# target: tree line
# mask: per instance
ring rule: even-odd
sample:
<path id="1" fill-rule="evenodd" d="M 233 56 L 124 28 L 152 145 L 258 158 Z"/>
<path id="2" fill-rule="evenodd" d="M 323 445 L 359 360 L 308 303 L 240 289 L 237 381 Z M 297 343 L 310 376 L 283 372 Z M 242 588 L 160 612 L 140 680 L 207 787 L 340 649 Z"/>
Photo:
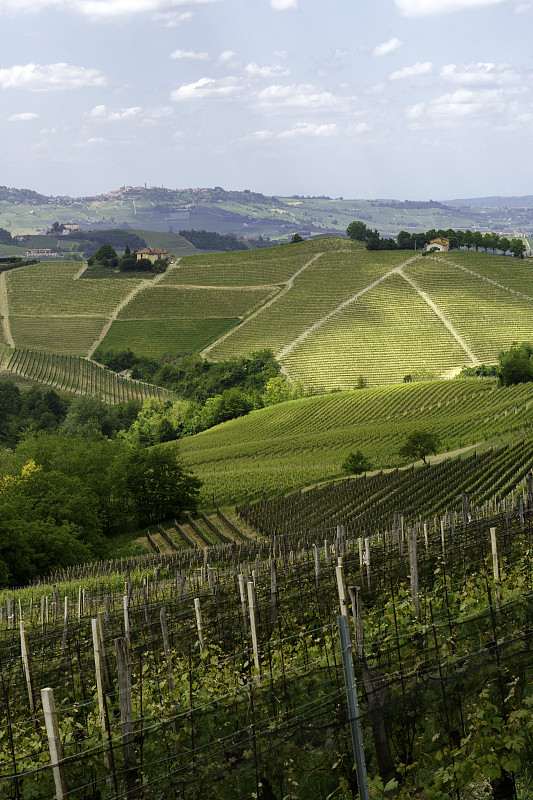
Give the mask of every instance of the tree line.
<path id="1" fill-rule="evenodd" d="M 366 250 L 421 250 L 425 247 L 434 239 L 441 237 L 448 239 L 450 244 L 450 249 L 459 249 L 463 248 L 494 253 L 498 251 L 504 254 L 511 253 L 514 257 L 523 258 L 527 248 L 522 239 L 515 237 L 510 239 L 495 233 L 483 233 L 479 231 L 444 229 L 432 229 L 426 232 L 414 233 L 403 231 L 399 233 L 396 240 L 388 237 L 381 237 L 377 230 L 373 230 L 361 221 L 357 220 L 350 223 L 346 230 L 348 238 L 366 243 Z"/>

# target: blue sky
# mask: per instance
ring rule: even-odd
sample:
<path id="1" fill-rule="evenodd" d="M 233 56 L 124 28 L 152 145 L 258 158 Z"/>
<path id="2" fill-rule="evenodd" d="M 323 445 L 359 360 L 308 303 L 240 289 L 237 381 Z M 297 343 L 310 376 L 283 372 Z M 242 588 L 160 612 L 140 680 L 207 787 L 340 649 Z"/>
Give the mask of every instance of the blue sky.
<path id="1" fill-rule="evenodd" d="M 177 188 L 219 185 L 229 189 L 250 189 L 268 194 L 321 194 L 358 198 L 446 199 L 484 195 L 521 195 L 533 193 L 533 0 L 191 0 L 0 0 L 0 113 L 2 136 L 0 183 L 50 194 L 89 195 L 131 184 Z"/>

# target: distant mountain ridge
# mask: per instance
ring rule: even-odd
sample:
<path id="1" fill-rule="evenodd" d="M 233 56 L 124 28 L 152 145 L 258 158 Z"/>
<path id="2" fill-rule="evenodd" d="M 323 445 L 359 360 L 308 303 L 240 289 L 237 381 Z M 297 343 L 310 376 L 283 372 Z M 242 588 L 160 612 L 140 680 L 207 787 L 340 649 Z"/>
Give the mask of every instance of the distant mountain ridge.
<path id="1" fill-rule="evenodd" d="M 533 236 L 533 196 L 513 197 L 470 198 L 444 202 L 433 200 L 396 200 L 392 198 L 354 199 L 321 195 L 270 196 L 250 190 L 228 190 L 219 186 L 198 188 L 172 189 L 144 186 L 126 186 L 95 196 L 47 196 L 29 189 L 19 189 L 0 186 L 0 226 L 14 235 L 45 234 L 55 223 L 74 223 L 84 230 L 105 230 L 119 228 L 171 233 L 184 229 L 234 235 L 238 238 L 286 241 L 298 232 L 303 238 L 343 233 L 352 220 L 360 220 L 387 236 L 396 236 L 401 230 L 413 233 L 432 229 L 477 230 L 511 236 L 520 235 Z"/>
<path id="2" fill-rule="evenodd" d="M 460 199 L 456 199 L 445 201 L 447 205 L 464 207 L 479 208 L 529 208 L 533 207 L 533 195 L 526 195 L 524 196 L 492 196 Z"/>

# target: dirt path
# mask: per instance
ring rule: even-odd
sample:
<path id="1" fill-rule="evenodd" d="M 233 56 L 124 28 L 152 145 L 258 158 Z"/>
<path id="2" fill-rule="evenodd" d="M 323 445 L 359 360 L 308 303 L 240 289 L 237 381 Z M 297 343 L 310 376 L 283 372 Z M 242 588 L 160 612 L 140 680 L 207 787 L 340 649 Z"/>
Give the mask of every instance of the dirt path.
<path id="1" fill-rule="evenodd" d="M 408 276 L 400 269 L 398 273 L 419 295 L 433 311 L 445 326 L 467 355 L 471 361 L 473 366 L 477 366 L 481 363 L 470 349 L 466 343 L 452 324 L 441 310 L 421 288 L 412 277 Z"/>
<path id="2" fill-rule="evenodd" d="M 283 289 L 248 317 L 236 328 L 234 328 L 222 336 L 206 348 L 200 353 L 200 357 L 206 358 L 208 353 L 217 345 L 233 334 L 236 329 L 241 330 L 243 326 L 265 311 L 271 305 L 276 302 L 286 293 L 292 288 L 295 279 L 306 269 L 320 257 L 325 253 L 321 252 L 316 254 L 293 274 L 287 281 Z"/>
<path id="3" fill-rule="evenodd" d="M 88 265 L 86 261 L 80 268 L 73 276 L 73 280 L 79 280 L 82 276 L 84 272 L 88 269 Z"/>
<path id="4" fill-rule="evenodd" d="M 139 292 L 152 286 L 160 281 L 166 273 L 163 272 L 158 274 L 154 279 L 141 279 L 138 285 L 127 295 L 123 298 L 113 311 L 105 324 L 99 336 L 90 348 L 87 354 L 87 358 L 91 359 L 94 352 L 104 339 L 113 323 L 117 318 L 120 312 Z"/>
<path id="5" fill-rule="evenodd" d="M 419 256 L 413 256 L 366 286 L 362 289 L 341 303 L 310 326 L 284 348 L 276 354 L 276 359 L 280 360 L 290 352 L 307 337 L 335 315 L 339 313 L 360 297 L 380 284 L 392 275 L 398 273 L 404 266 L 421 257 Z"/>
<path id="6" fill-rule="evenodd" d="M 6 272 L 0 273 L 0 314 L 2 317 L 2 328 L 4 340 L 9 347 L 15 347 L 15 343 L 11 331 L 9 319 L 9 309 L 6 276 Z"/>

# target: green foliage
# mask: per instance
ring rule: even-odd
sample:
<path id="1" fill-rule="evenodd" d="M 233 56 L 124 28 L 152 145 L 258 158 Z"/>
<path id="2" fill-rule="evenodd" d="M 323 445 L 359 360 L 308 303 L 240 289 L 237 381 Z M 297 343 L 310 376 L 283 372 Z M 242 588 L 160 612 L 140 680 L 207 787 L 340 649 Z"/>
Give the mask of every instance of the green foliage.
<path id="1" fill-rule="evenodd" d="M 0 227 L 0 244 L 8 244 L 8 245 L 13 243 L 13 241 L 11 233 L 5 229 Z"/>
<path id="2" fill-rule="evenodd" d="M 413 430 L 407 437 L 404 443 L 397 453 L 402 457 L 411 460 L 421 459 L 425 463 L 428 455 L 436 454 L 441 444 L 440 437 L 435 432 L 427 430 Z"/>
<path id="3" fill-rule="evenodd" d="M 300 398 L 304 396 L 304 391 L 300 382 L 291 383 L 284 375 L 278 375 L 267 381 L 260 399 L 261 405 L 265 407 Z"/>
<path id="4" fill-rule="evenodd" d="M 172 390 L 180 397 L 202 403 L 227 389 L 237 388 L 252 396 L 257 396 L 262 392 L 269 379 L 279 374 L 280 368 L 271 351 L 265 350 L 252 353 L 249 357 L 216 362 L 212 362 L 195 357 L 187 357 L 180 359 L 154 359 L 137 357 L 129 350 L 117 352 L 113 350 L 107 351 L 100 347 L 95 353 L 95 359 L 107 365 L 127 364 L 132 370 L 132 377 L 151 382 Z"/>
<path id="5" fill-rule="evenodd" d="M 365 456 L 361 450 L 358 450 L 354 452 L 350 452 L 342 464 L 342 471 L 348 474 L 360 474 L 372 470 L 372 462 Z"/>
<path id="6" fill-rule="evenodd" d="M 367 243 L 372 233 L 371 229 L 367 227 L 367 225 L 361 221 L 353 221 L 347 226 L 346 230 L 346 234 L 348 238 L 359 241 Z"/>
<path id="7" fill-rule="evenodd" d="M 499 360 L 500 364 L 498 374 L 499 381 L 502 386 L 506 386 L 533 381 L 533 346 L 525 341 L 522 345 L 515 344 L 507 351 L 500 353 Z"/>
<path id="8" fill-rule="evenodd" d="M 104 438 L 39 434 L 27 437 L 9 454 L 4 455 L 1 465 L 2 473 L 8 476 L 20 476 L 24 466 L 34 461 L 36 469 L 25 478 L 12 480 L 0 495 L 0 580 L 3 585 L 23 583 L 51 569 L 102 557 L 106 550 L 106 537 L 127 527 L 156 522 L 169 517 L 178 517 L 186 509 L 195 512 L 201 481 L 182 467 L 175 451 L 132 448 L 124 442 Z"/>
<path id="9" fill-rule="evenodd" d="M 178 234 L 200 250 L 212 250 L 228 252 L 243 250 L 248 250 L 246 243 L 238 240 L 235 234 L 221 234 L 213 232 L 208 232 L 204 230 L 181 230 Z"/>
<path id="10" fill-rule="evenodd" d="M 304 241 L 303 237 L 298 234 L 299 233 L 294 233 L 291 239 L 291 243 L 299 243 Z"/>
<path id="11" fill-rule="evenodd" d="M 118 266 L 118 257 L 116 251 L 109 244 L 104 244 L 97 250 L 93 257 L 95 262 L 97 262 L 103 266 L 114 267 Z"/>
<path id="12" fill-rule="evenodd" d="M 23 431 L 53 430 L 58 428 L 64 418 L 67 411 L 69 401 L 59 395 L 53 390 L 44 392 L 36 386 L 26 391 L 22 391 L 11 381 L 1 381 L 0 386 L 0 444 L 4 447 L 14 447 Z"/>

